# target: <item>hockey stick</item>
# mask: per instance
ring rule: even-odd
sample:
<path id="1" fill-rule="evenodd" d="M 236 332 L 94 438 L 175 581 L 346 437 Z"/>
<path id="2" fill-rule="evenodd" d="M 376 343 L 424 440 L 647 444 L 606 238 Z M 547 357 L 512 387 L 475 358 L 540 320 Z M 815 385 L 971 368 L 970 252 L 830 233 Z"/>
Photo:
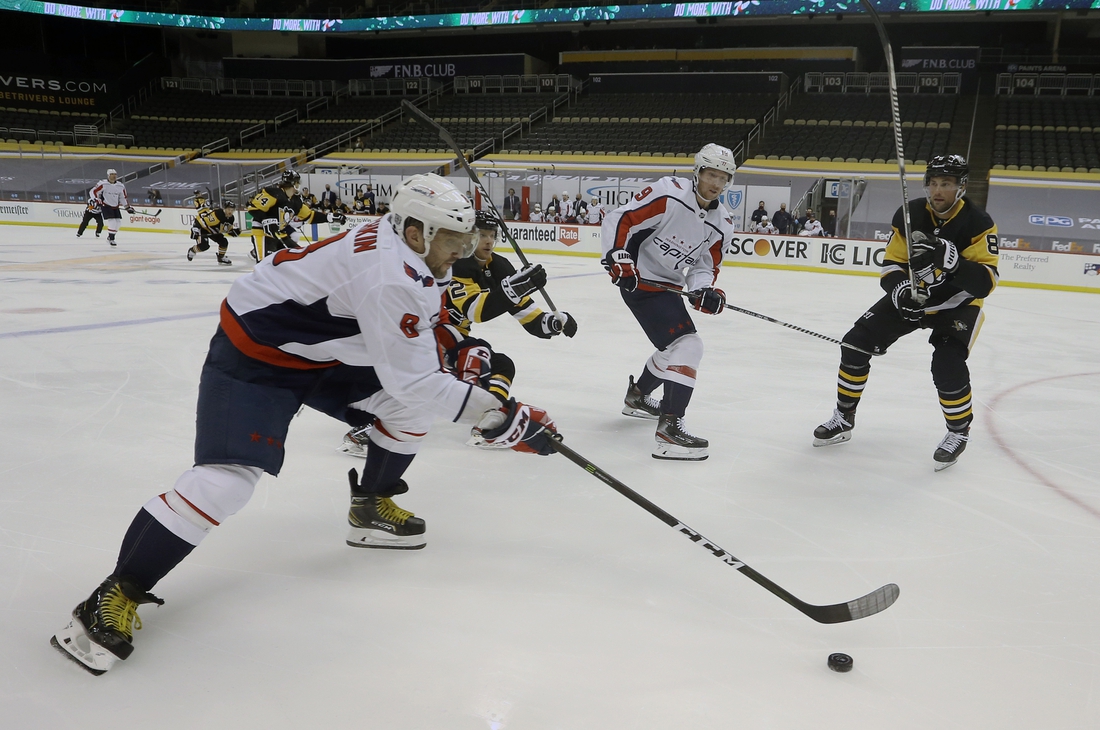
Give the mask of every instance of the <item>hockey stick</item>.
<path id="1" fill-rule="evenodd" d="M 871 352 L 828 336 L 745 309 L 732 305 L 727 302 L 725 308 L 789 328 L 862 353 L 874 356 L 880 355 L 884 353 Z M 669 285 L 651 280 L 639 279 L 640 283 L 677 294 L 688 299 L 692 298 L 690 293 Z"/>
<path id="2" fill-rule="evenodd" d="M 908 260 L 912 258 L 911 223 L 907 185 L 900 110 L 895 69 L 891 44 L 884 25 L 870 0 L 861 0 L 862 5 L 866 8 L 876 27 L 885 55 L 889 83 L 888 86 L 897 160 L 900 178 L 903 203 L 902 209 Z M 913 299 L 919 305 L 923 305 L 928 297 L 927 291 L 917 283 L 915 274 L 910 266 L 909 277 Z"/>
<path id="3" fill-rule="evenodd" d="M 755 570 L 705 537 L 563 444 L 561 435 L 551 434 L 550 445 L 558 452 L 666 524 L 698 544 L 726 564 L 734 568 L 808 617 L 820 623 L 830 624 L 850 621 L 867 617 L 889 608 L 898 598 L 901 589 L 895 584 L 888 584 L 864 596 L 845 603 L 821 606 L 806 603 Z"/>
<path id="4" fill-rule="evenodd" d="M 488 204 L 503 234 L 516 253 L 524 268 L 531 265 L 504 222 L 504 218 L 496 207 L 476 172 L 472 169 L 466 160 L 465 155 L 452 136 L 445 128 L 420 109 L 406 100 L 402 100 L 401 107 L 410 114 L 412 119 L 429 130 L 435 132 L 454 152 L 460 164 L 471 180 L 480 190 Z M 543 287 L 539 287 L 539 291 L 552 311 L 556 313 L 557 309 Z"/>

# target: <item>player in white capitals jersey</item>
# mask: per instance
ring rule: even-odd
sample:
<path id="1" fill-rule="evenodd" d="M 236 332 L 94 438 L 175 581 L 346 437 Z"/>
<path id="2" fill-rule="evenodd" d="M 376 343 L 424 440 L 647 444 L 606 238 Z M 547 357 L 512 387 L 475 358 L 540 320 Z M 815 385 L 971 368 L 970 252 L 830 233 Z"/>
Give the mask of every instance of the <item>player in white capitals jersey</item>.
<path id="1" fill-rule="evenodd" d="M 90 191 L 90 198 L 97 200 L 102 208 L 102 216 L 108 230 L 108 242 L 112 247 L 117 245 L 115 237 L 120 227 L 121 219 L 121 209 L 132 215 L 135 211 L 129 202 L 125 185 L 119 181 L 116 170 L 107 169 L 107 179 L 101 181 Z"/>
<path id="2" fill-rule="evenodd" d="M 126 531 L 115 569 L 89 597 L 74 609 L 71 622 L 54 636 L 51 643 L 91 672 L 99 675 L 132 653 L 138 605 L 163 602 L 148 592 L 222 522 L 246 505 L 262 472 L 277 475 L 283 463 L 288 425 L 304 404 L 352 424 L 375 419 L 361 480 L 350 471 L 349 546 L 416 550 L 425 545 L 425 522 L 391 501 L 409 488 L 402 478 L 437 416 L 477 426 L 488 446 L 548 455 L 553 424 L 544 411 L 510 400 L 503 404 L 496 396 L 442 370 L 434 332 L 452 263 L 473 251 L 475 211 L 467 198 L 442 177 L 431 174 L 409 177 L 396 189 L 390 214 L 302 249 L 283 250 L 262 259 L 251 273 L 236 279 L 221 307 L 221 320 L 203 367 L 199 387 L 194 467 L 185 472 L 171 489 L 147 501 Z"/>
<path id="3" fill-rule="evenodd" d="M 637 193 L 627 204 L 607 214 L 602 223 L 601 235 L 604 264 L 626 303 L 655 348 L 637 381 L 630 377 L 622 414 L 658 420 L 653 458 L 702 461 L 708 457 L 708 441 L 688 433 L 683 419 L 695 385 L 704 347 L 680 295 L 646 283 L 654 282 L 690 292 L 689 301 L 697 311 L 717 315 L 725 308 L 725 294 L 714 286 L 721 262 L 723 246 L 733 231 L 733 221 L 718 199 L 732 181 L 736 166 L 730 149 L 709 143 L 695 155 L 694 179 L 665 176 Z M 663 384 L 663 398 L 659 401 L 648 395 Z"/>

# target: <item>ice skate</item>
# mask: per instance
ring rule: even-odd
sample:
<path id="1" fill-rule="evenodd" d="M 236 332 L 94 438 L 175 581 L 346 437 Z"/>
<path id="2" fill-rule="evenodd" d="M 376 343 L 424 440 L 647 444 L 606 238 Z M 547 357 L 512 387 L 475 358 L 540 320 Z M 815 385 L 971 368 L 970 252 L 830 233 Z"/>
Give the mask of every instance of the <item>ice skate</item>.
<path id="1" fill-rule="evenodd" d="M 676 460 L 699 461 L 707 459 L 709 455 L 708 451 L 709 443 L 706 439 L 699 438 L 687 432 L 682 417 L 661 413 L 655 435 L 656 445 L 652 453 L 653 458 L 665 460 Z"/>
<path id="2" fill-rule="evenodd" d="M 408 485 L 400 479 L 398 485 L 385 495 L 375 495 L 367 497 L 352 497 L 348 520 L 350 527 L 346 541 L 349 546 L 365 548 L 413 550 L 423 548 L 426 544 L 424 519 L 416 518 L 413 513 L 400 508 L 392 501 L 391 496 L 408 492 Z M 353 490 L 357 485 L 357 476 L 354 469 L 348 474 Z"/>
<path id="3" fill-rule="evenodd" d="M 189 262 L 193 260 L 196 254 L 194 248 L 189 248 L 187 252 L 187 259 Z"/>
<path id="4" fill-rule="evenodd" d="M 344 435 L 342 443 L 336 450 L 354 456 L 365 458 L 367 454 L 367 447 L 370 433 L 373 429 L 373 423 L 368 425 L 352 429 Z"/>
<path id="5" fill-rule="evenodd" d="M 224 254 L 217 254 L 217 262 L 221 265 L 229 266 L 232 265 L 232 261 Z"/>
<path id="6" fill-rule="evenodd" d="M 110 575 L 88 598 L 74 609 L 70 623 L 51 638 L 52 645 L 92 674 L 100 675 L 106 672 L 119 660 L 126 660 L 133 652 L 133 630 L 143 627 L 136 610 L 139 605 L 149 603 L 164 605 L 162 600 L 144 591 L 128 580 Z"/>
<path id="7" fill-rule="evenodd" d="M 833 416 L 826 422 L 817 427 L 814 432 L 814 440 L 813 445 L 817 447 L 847 442 L 851 437 L 851 433 L 854 428 L 855 412 L 844 413 L 838 409 L 834 409 Z"/>
<path id="8" fill-rule="evenodd" d="M 653 398 L 644 394 L 637 388 L 633 376 L 629 376 L 628 389 L 624 398 L 624 406 L 621 412 L 625 415 L 640 418 L 657 420 L 660 416 L 660 402 Z"/>
<path id="9" fill-rule="evenodd" d="M 108 234 L 108 241 L 109 245 L 113 247 L 117 245 L 114 234 Z"/>
<path id="10" fill-rule="evenodd" d="M 81 238 L 83 234 L 79 232 L 75 234 L 77 238 Z"/>
<path id="11" fill-rule="evenodd" d="M 934 453 L 935 471 L 941 471 L 955 464 L 959 457 L 965 450 L 969 437 L 969 428 L 964 431 L 954 431 L 948 430 Z"/>

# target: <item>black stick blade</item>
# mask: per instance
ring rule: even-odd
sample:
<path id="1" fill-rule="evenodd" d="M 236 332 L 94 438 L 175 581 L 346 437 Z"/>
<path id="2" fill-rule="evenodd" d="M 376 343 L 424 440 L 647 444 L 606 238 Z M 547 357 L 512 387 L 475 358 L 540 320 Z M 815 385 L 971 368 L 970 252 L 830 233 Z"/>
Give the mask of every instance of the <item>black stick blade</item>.
<path id="1" fill-rule="evenodd" d="M 800 609 L 808 616 L 817 622 L 827 624 L 840 623 L 864 618 L 886 610 L 896 601 L 900 594 L 900 589 L 896 584 L 890 583 L 866 595 L 844 604 L 838 604 L 827 606 L 816 606 L 808 605 Z"/>

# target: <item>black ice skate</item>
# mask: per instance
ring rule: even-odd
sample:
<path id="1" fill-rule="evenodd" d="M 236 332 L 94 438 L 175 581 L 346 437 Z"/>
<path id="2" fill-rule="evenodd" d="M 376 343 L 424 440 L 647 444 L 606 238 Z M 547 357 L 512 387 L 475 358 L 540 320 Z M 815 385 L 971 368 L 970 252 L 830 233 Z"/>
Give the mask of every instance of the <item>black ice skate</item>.
<path id="1" fill-rule="evenodd" d="M 217 260 L 220 265 L 224 265 L 228 266 L 232 265 L 232 262 L 226 255 L 218 253 L 217 256 Z"/>
<path id="2" fill-rule="evenodd" d="M 196 254 L 196 252 L 194 248 L 189 248 L 187 252 L 187 259 L 189 262 L 193 260 Z"/>
<path id="3" fill-rule="evenodd" d="M 133 630 L 143 627 L 136 608 L 141 604 L 154 603 L 162 606 L 164 601 L 146 592 L 125 578 L 110 576 L 93 592 L 89 598 L 74 609 L 70 623 L 50 639 L 52 645 L 93 674 L 100 675 L 106 672 L 119 660 L 125 660 L 133 653 Z"/>
<path id="4" fill-rule="evenodd" d="M 624 406 L 622 410 L 623 415 L 647 419 L 658 419 L 660 415 L 660 402 L 649 396 L 644 394 L 638 389 L 632 375 L 629 379 L 628 389 L 624 398 Z"/>
<path id="5" fill-rule="evenodd" d="M 352 497 L 348 519 L 350 527 L 346 542 L 350 547 L 412 550 L 424 548 L 426 544 L 426 525 L 423 519 L 415 517 L 413 513 L 400 508 L 392 501 L 391 496 L 408 492 L 408 485 L 401 479 L 389 493 L 362 497 Z M 354 469 L 348 473 L 352 489 L 356 489 L 358 480 Z"/>
<path id="6" fill-rule="evenodd" d="M 948 431 L 934 453 L 935 471 L 940 471 L 954 465 L 965 449 L 969 438 L 969 428 L 963 431 Z"/>
<path id="7" fill-rule="evenodd" d="M 678 460 L 699 461 L 707 459 L 709 455 L 708 451 L 709 443 L 706 439 L 699 438 L 686 431 L 683 417 L 661 413 L 655 435 L 656 445 L 652 454 L 653 458 L 665 460 Z"/>
<path id="8" fill-rule="evenodd" d="M 835 408 L 831 419 L 817 427 L 814 432 L 814 439 L 813 446 L 817 447 L 845 442 L 850 440 L 855 420 L 855 411 L 843 412 Z"/>
<path id="9" fill-rule="evenodd" d="M 114 234 L 108 234 L 108 242 L 110 246 L 117 246 L 117 245 Z"/>
<path id="10" fill-rule="evenodd" d="M 352 429 L 344 435 L 342 443 L 337 450 L 354 456 L 366 458 L 367 453 L 367 447 L 369 439 L 369 435 L 373 429 L 373 423 L 368 425 Z"/>

